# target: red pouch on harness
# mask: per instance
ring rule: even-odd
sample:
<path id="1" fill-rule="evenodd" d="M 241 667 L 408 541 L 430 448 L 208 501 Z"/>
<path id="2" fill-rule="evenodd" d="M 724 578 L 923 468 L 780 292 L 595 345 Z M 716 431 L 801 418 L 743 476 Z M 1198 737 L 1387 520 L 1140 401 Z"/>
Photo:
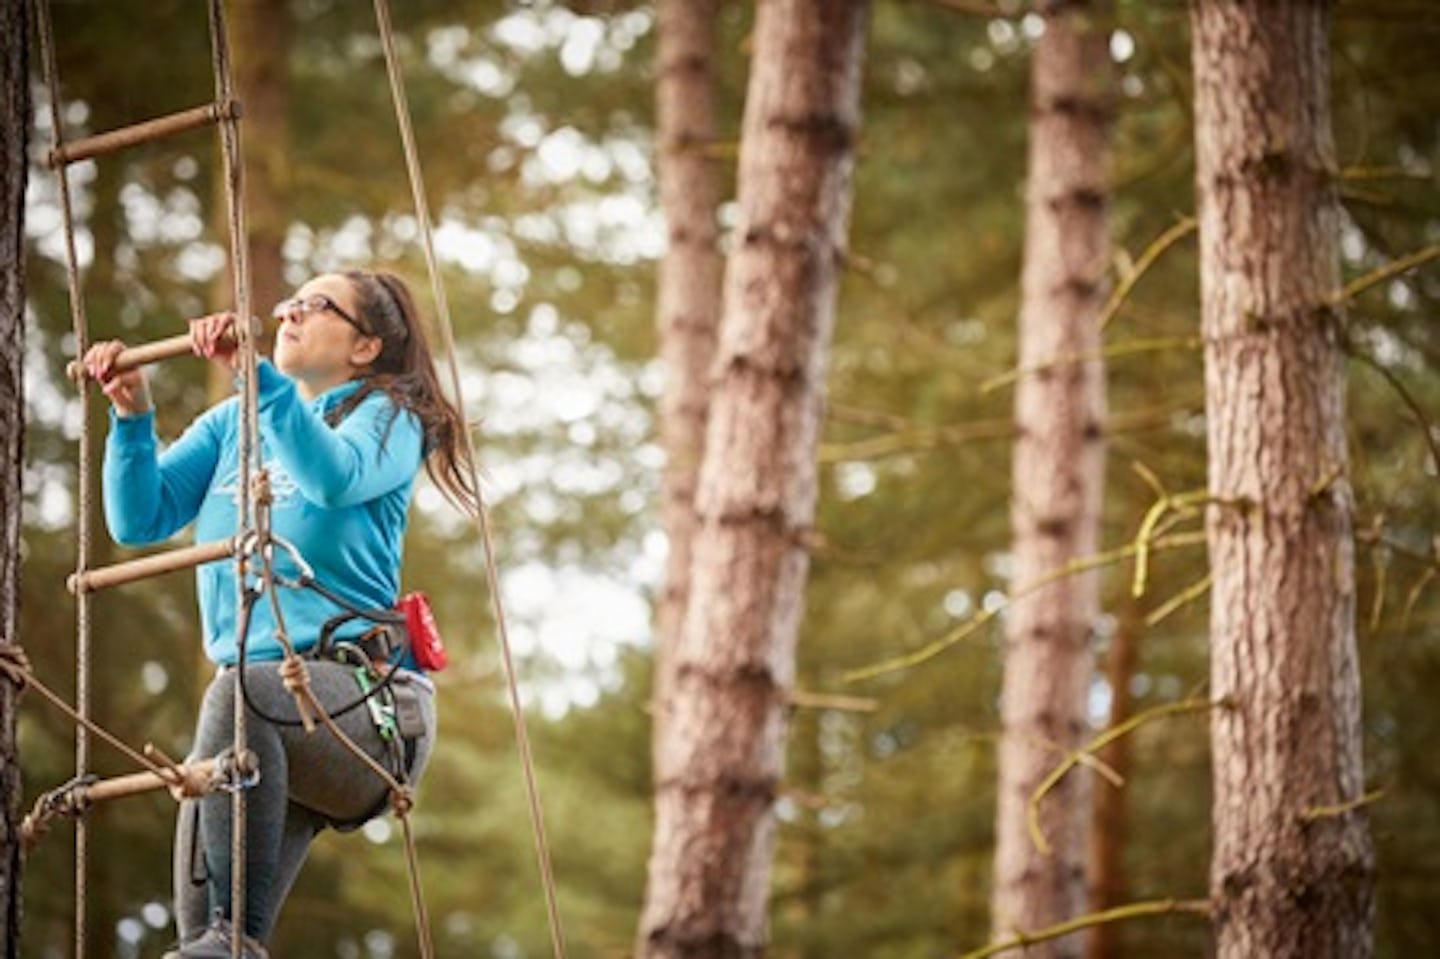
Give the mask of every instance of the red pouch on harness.
<path id="1" fill-rule="evenodd" d="M 398 608 L 404 615 L 412 649 L 417 665 L 428 671 L 440 671 L 447 665 L 448 659 L 437 624 L 426 595 L 418 591 L 406 595 L 399 601 Z"/>

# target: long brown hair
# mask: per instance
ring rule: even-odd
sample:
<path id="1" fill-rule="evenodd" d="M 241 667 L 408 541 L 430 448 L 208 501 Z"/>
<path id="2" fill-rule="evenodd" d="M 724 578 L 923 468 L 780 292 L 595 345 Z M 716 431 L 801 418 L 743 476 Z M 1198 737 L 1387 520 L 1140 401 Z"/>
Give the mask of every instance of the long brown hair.
<path id="1" fill-rule="evenodd" d="M 399 409 L 408 410 L 419 419 L 423 432 L 426 469 L 432 480 L 449 499 L 461 509 L 474 514 L 480 507 L 462 414 L 443 393 L 421 317 L 409 287 L 401 278 L 388 272 L 349 270 L 340 274 L 350 281 L 357 294 L 359 318 L 382 341 L 382 348 L 360 388 L 333 412 L 336 423 L 373 393 L 380 390 L 390 397 Z"/>

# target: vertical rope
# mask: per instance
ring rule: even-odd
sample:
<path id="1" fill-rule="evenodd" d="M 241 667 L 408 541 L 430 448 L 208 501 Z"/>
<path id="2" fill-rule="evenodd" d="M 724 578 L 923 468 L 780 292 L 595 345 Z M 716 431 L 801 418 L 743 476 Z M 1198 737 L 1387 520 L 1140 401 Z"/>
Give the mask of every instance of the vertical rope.
<path id="1" fill-rule="evenodd" d="M 268 525 L 268 515 L 257 518 L 251 481 L 259 454 L 258 409 L 255 339 L 251 316 L 248 235 L 245 222 L 243 168 L 238 117 L 234 110 L 226 110 L 220 129 L 227 204 L 236 333 L 239 344 L 241 387 L 239 445 L 238 449 L 240 498 L 238 530 L 241 534 L 256 528 L 257 519 Z M 246 907 L 246 866 L 245 851 L 247 790 L 237 788 L 232 795 L 231 876 L 231 919 L 236 929 L 243 932 Z M 209 0 L 209 17 L 216 101 L 228 107 L 234 97 L 231 62 L 222 0 Z M 247 743 L 246 710 L 243 697 L 235 696 L 232 755 L 243 756 Z M 245 575 L 248 558 L 243 551 L 236 557 L 237 602 L 244 603 Z M 237 934 L 232 941 L 232 955 L 237 959 L 242 955 L 244 936 Z M 237 646 L 247 641 L 248 622 L 237 637 Z"/>
<path id="2" fill-rule="evenodd" d="M 77 472 L 77 539 L 76 574 L 83 574 L 89 565 L 91 550 L 91 443 L 89 417 L 89 377 L 79 381 L 80 411 Z M 62 163 L 57 170 L 57 182 L 64 229 L 67 281 L 73 333 L 78 357 L 84 355 L 89 345 L 88 327 L 80 278 L 67 165 Z M 50 104 L 52 147 L 58 151 L 63 141 L 63 123 L 59 81 L 49 0 L 39 4 L 37 20 L 41 39 L 43 68 Z M 82 721 L 90 719 L 90 668 L 91 598 L 88 590 L 76 593 L 76 711 Z M 78 819 L 75 826 L 75 946 L 77 958 L 86 956 L 86 941 L 88 834 L 84 820 Z M 77 778 L 88 770 L 90 747 L 88 731 L 83 723 L 76 727 L 75 754 Z"/>
<path id="3" fill-rule="evenodd" d="M 496 567 L 491 525 L 481 489 L 473 440 L 469 428 L 461 430 L 469 459 L 470 477 L 477 499 L 476 521 L 484 543 L 487 579 L 506 678 L 517 744 L 521 759 L 535 848 L 544 887 L 552 948 L 557 959 L 566 956 L 550 855 L 528 733 L 521 702 Z M 432 227 L 400 69 L 386 0 L 373 0 L 385 58 L 393 104 L 404 147 L 405 159 L 431 285 L 441 323 L 455 403 L 464 416 L 464 401 L 452 322 L 433 246 Z"/>
<path id="4" fill-rule="evenodd" d="M 409 813 L 409 810 L 397 813 L 403 830 L 408 871 L 412 877 L 411 886 L 412 909 L 416 917 L 417 932 L 420 952 L 423 959 L 429 959 L 435 955 L 427 908 L 422 893 L 419 878 L 419 865 Z"/>

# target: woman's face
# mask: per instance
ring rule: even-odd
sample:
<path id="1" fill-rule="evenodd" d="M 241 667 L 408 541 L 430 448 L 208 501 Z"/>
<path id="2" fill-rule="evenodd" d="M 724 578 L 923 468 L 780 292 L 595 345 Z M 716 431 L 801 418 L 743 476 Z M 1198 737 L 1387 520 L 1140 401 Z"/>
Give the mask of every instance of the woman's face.
<path id="1" fill-rule="evenodd" d="M 327 274 L 312 279 L 299 288 L 293 297 L 277 306 L 276 313 L 279 324 L 275 343 L 274 360 L 279 369 L 299 382 L 304 393 L 313 396 L 350 379 L 373 363 L 382 345 L 380 338 L 370 334 L 358 312 L 358 297 L 349 280 L 339 275 Z"/>

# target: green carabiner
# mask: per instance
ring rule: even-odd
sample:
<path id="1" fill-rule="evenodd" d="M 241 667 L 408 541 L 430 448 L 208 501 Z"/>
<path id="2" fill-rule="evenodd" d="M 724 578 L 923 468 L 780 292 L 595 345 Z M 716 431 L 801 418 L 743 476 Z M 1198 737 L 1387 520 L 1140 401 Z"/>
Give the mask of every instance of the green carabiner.
<path id="1" fill-rule="evenodd" d="M 360 666 L 353 669 L 357 682 L 366 698 L 365 701 L 375 728 L 383 741 L 390 742 L 399 734 L 393 707 L 381 701 L 380 695 L 372 695 L 375 686 L 369 666 Z"/>

